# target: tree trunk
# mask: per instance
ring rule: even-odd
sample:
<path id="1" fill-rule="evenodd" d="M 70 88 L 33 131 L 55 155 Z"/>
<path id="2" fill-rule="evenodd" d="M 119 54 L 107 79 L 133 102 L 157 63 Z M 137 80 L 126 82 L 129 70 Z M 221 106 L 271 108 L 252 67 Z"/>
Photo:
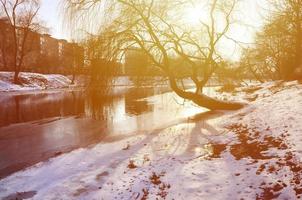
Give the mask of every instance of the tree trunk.
<path id="1" fill-rule="evenodd" d="M 196 104 L 202 107 L 204 107 L 211 110 L 236 110 L 244 107 L 244 105 L 243 103 L 235 102 L 231 102 L 223 101 L 206 96 L 206 95 L 189 92 L 179 89 L 177 85 L 176 81 L 173 77 L 169 76 L 169 78 L 170 86 L 175 93 L 179 96 L 185 99 L 193 101 Z"/>
<path id="2" fill-rule="evenodd" d="M 296 62 L 294 67 L 294 71 L 291 78 L 297 79 L 296 78 L 300 79 L 299 75 L 297 74 L 295 74 L 298 68 L 298 70 L 299 70 L 301 66 L 301 49 L 302 51 L 301 45 L 302 47 L 301 39 L 302 39 L 301 20 L 302 17 L 300 15 L 301 9 L 301 5 L 298 5 L 297 11 L 296 22 L 297 35 L 296 36 Z"/>
<path id="3" fill-rule="evenodd" d="M 19 69 L 15 69 L 14 76 L 14 82 L 15 84 L 19 84 L 20 83 L 19 78 Z"/>
<path id="4" fill-rule="evenodd" d="M 14 77 L 14 82 L 15 84 L 19 84 L 18 75 L 19 75 L 19 71 L 17 63 L 18 49 L 18 44 L 17 40 L 16 31 L 15 25 L 13 26 L 14 30 L 14 47 L 13 58 L 14 72 L 15 70 Z"/>
<path id="5" fill-rule="evenodd" d="M 74 72 L 73 71 L 71 84 L 74 84 L 75 82 L 75 76 L 76 76 Z"/>

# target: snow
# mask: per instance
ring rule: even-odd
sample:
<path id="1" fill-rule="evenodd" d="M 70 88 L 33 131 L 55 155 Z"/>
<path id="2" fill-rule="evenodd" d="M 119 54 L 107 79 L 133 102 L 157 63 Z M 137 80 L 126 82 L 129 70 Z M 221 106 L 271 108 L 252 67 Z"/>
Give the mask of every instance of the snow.
<path id="1" fill-rule="evenodd" d="M 58 74 L 41 74 L 37 73 L 21 72 L 19 75 L 19 79 L 21 82 L 21 84 L 14 84 L 13 81 L 14 72 L 0 72 L 0 92 L 25 91 L 41 90 L 54 89 L 68 88 L 72 89 L 80 87 L 84 87 L 89 84 L 89 78 L 85 75 L 78 75 L 76 76 L 74 84 L 71 84 L 72 77 L 71 75 L 67 76 L 62 75 Z M 144 80 L 132 79 L 126 76 L 120 76 L 112 79 L 112 85 L 119 87 L 133 87 L 137 85 L 137 84 L 150 87 L 151 86 L 167 86 L 167 81 L 161 77 L 144 78 Z"/>
<path id="2" fill-rule="evenodd" d="M 302 86 L 296 82 L 270 82 L 250 88 L 246 87 L 238 89 L 236 93 L 227 94 L 236 98 L 244 98 L 250 94 L 253 98 L 244 99 L 250 102 L 248 106 L 236 112 L 207 112 L 190 116 L 179 121 L 172 120 L 163 127 L 155 127 L 147 133 L 139 133 L 116 139 L 108 139 L 98 145 L 85 149 L 79 149 L 67 154 L 61 155 L 14 174 L 0 181 L 0 198 L 8 199 L 8 197 L 28 196 L 32 199 L 154 199 L 275 199 L 296 199 L 302 196 L 302 133 Z"/>
<path id="3" fill-rule="evenodd" d="M 0 72 L 0 92 L 17 91 L 39 90 L 50 89 L 67 88 L 71 84 L 71 80 L 67 77 L 63 75 L 55 74 L 41 74 L 37 73 L 21 72 L 19 75 L 19 79 L 21 82 L 21 84 L 14 84 L 13 81 L 13 77 L 14 73 L 12 72 Z"/>

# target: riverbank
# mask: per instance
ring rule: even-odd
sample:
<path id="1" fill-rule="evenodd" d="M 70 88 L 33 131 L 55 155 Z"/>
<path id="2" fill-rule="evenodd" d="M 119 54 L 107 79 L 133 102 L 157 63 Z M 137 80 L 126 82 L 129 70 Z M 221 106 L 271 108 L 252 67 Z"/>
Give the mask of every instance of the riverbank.
<path id="1" fill-rule="evenodd" d="M 19 75 L 20 84 L 17 84 L 13 83 L 13 79 L 14 73 L 12 72 L 0 72 L 0 92 L 24 91 L 55 89 L 68 88 L 71 84 L 71 80 L 67 77 L 63 75 L 55 74 L 41 74 L 37 73 L 21 72 Z"/>
<path id="2" fill-rule="evenodd" d="M 88 76 L 82 75 L 76 76 L 73 85 L 72 82 L 72 76 L 70 75 L 67 76 L 59 74 L 42 74 L 38 73 L 22 72 L 19 74 L 19 78 L 20 84 L 16 84 L 13 82 L 14 72 L 0 72 L 0 92 L 21 92 L 42 91 L 64 89 L 73 89 L 82 88 L 88 86 L 89 78 Z M 110 85 L 112 87 L 154 87 L 152 86 L 161 87 L 167 87 L 168 83 L 166 79 L 162 77 L 143 77 L 143 78 L 124 76 L 117 76 L 111 80 Z M 102 85 L 97 85 L 97 87 L 105 87 Z"/>
<path id="3" fill-rule="evenodd" d="M 44 74 L 25 72 L 20 72 L 19 77 L 20 84 L 13 83 L 14 72 L 0 72 L 0 92 L 21 92 L 44 91 L 64 89 L 73 89 L 84 88 L 90 86 L 97 88 L 102 87 L 106 87 L 110 86 L 111 88 L 116 87 L 124 87 L 128 88 L 135 87 L 169 87 L 169 82 L 166 77 L 156 76 L 136 77 L 126 76 L 116 76 L 106 83 L 107 85 L 90 84 L 90 80 L 89 76 L 85 75 L 77 75 L 73 84 L 72 83 L 72 75 L 50 74 Z M 183 84 L 185 85 L 187 89 L 194 87 L 193 81 L 188 78 L 183 80 Z M 222 85 L 214 79 L 213 80 L 209 80 L 208 87 L 216 87 Z"/>
<path id="4" fill-rule="evenodd" d="M 23 171 L 18 172 L 0 181 L 0 198 L 8 199 L 21 198 L 44 199 L 171 199 L 292 199 L 301 198 L 302 192 L 301 176 L 302 172 L 302 124 L 302 86 L 296 82 L 275 82 L 249 87 L 239 88 L 232 93 L 226 93 L 220 94 L 220 98 L 244 99 L 250 103 L 245 108 L 235 112 L 206 112 L 198 114 L 190 111 L 183 113 L 183 117 L 175 118 L 170 118 L 161 126 L 154 125 L 135 134 L 120 135 L 106 137 L 104 141 L 90 148 L 82 148 L 38 164 Z M 157 101 L 152 97 L 147 97 L 147 101 Z"/>

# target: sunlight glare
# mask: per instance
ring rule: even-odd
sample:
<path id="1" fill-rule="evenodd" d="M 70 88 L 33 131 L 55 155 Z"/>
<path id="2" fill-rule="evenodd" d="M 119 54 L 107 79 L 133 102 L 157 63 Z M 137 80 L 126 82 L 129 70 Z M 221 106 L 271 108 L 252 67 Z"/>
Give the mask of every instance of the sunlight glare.
<path id="1" fill-rule="evenodd" d="M 201 22 L 205 22 L 207 21 L 209 16 L 208 15 L 207 11 L 202 6 L 198 6 L 196 7 L 192 7 L 185 10 L 184 16 L 185 22 L 190 24 L 191 25 L 197 25 L 201 23 Z"/>

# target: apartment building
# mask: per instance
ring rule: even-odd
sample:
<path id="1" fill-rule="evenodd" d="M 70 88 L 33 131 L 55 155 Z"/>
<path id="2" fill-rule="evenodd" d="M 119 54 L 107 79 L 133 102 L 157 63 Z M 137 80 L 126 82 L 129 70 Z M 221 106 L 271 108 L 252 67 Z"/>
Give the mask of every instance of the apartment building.
<path id="1" fill-rule="evenodd" d="M 24 56 L 22 64 L 22 71 L 36 72 L 43 73 L 53 73 L 70 74 L 74 72 L 75 68 L 79 68 L 83 67 L 84 63 L 84 48 L 80 46 L 76 43 L 71 43 L 65 40 L 58 39 L 54 38 L 49 34 L 41 34 L 33 31 L 29 31 L 27 37 L 24 48 Z M 14 44 L 13 29 L 9 23 L 6 18 L 0 18 L 0 71 L 14 71 Z M 18 32 L 17 30 L 17 40 L 18 38 L 22 39 L 22 31 Z M 19 41 L 20 46 L 23 41 Z"/>

